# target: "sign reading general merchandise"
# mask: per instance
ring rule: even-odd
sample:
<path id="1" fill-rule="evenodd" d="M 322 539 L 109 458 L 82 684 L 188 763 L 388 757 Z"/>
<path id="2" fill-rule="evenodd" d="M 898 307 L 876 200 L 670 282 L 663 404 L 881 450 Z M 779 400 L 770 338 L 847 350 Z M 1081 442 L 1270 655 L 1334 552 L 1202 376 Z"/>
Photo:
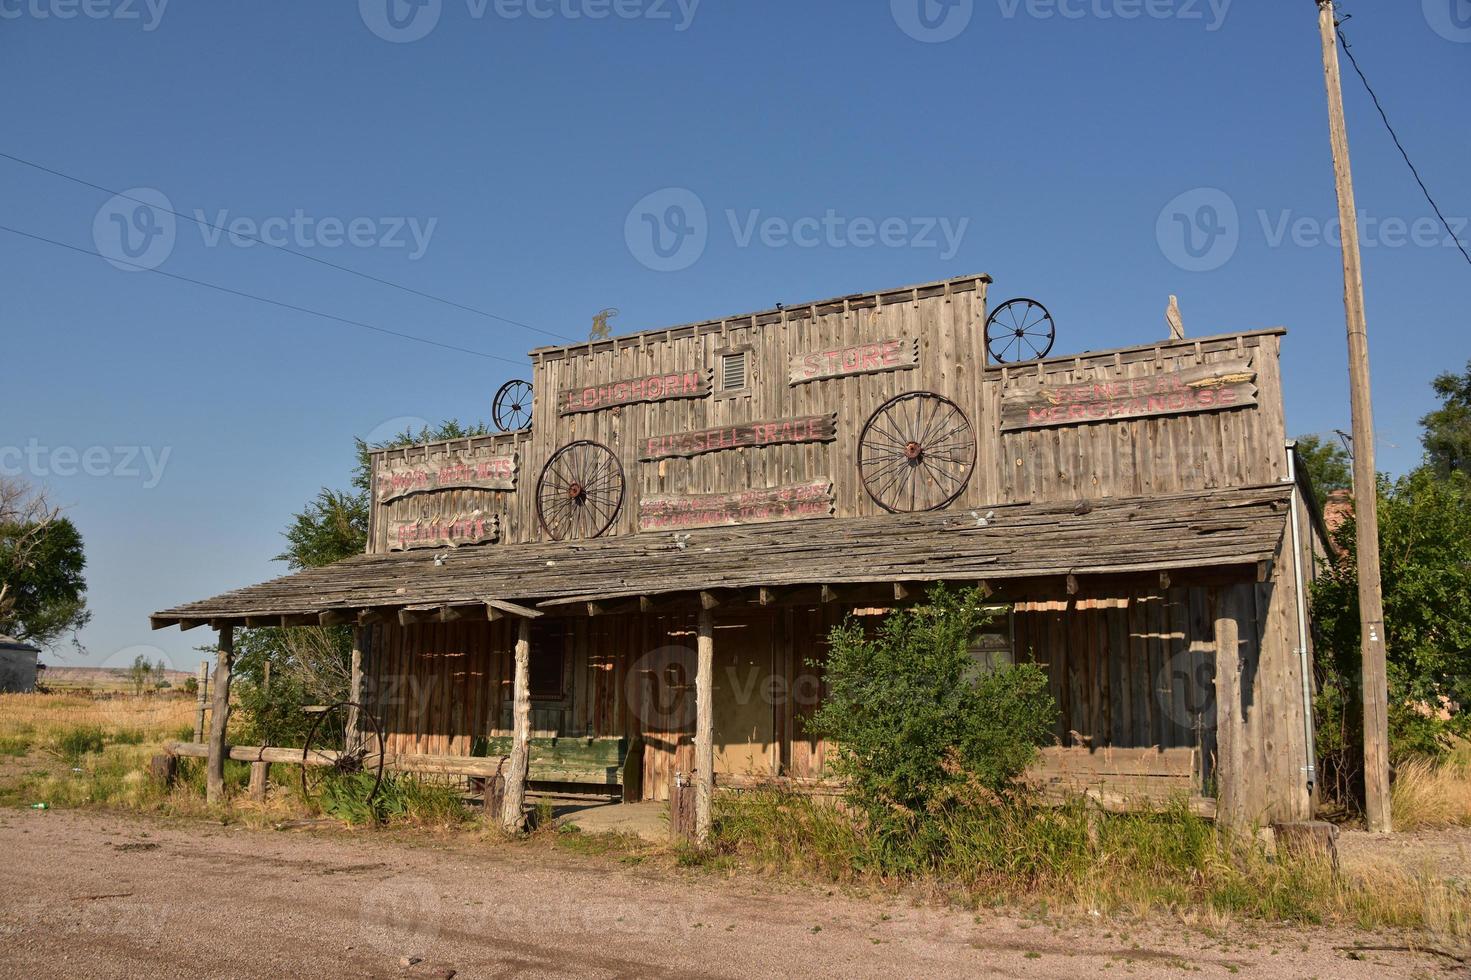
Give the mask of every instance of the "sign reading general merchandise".
<path id="1" fill-rule="evenodd" d="M 1247 362 L 1233 361 L 1164 371 L 1150 376 L 1024 387 L 1005 393 L 1002 402 L 1001 430 L 1012 430 L 1104 422 L 1147 417 L 1218 411 L 1257 404 L 1256 372 Z"/>

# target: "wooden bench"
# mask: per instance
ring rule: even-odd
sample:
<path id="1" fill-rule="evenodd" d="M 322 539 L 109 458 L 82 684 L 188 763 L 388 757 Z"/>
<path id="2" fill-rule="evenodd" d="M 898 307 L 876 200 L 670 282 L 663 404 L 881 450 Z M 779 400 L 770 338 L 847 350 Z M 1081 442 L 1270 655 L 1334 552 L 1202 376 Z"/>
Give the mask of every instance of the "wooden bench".
<path id="1" fill-rule="evenodd" d="M 1029 769 L 1024 779 L 1050 801 L 1059 801 L 1079 795 L 1090 797 L 1106 809 L 1125 810 L 1158 806 L 1177 798 L 1185 797 L 1191 810 L 1201 816 L 1214 817 L 1216 800 L 1202 796 L 1196 751 L 1189 748 L 1118 748 L 1048 747 L 1041 750 L 1039 760 Z"/>
<path id="2" fill-rule="evenodd" d="M 618 796 L 628 799 L 637 798 L 641 779 L 642 748 L 636 739 L 609 737 L 553 737 L 531 738 L 528 779 L 533 788 L 579 794 Z M 513 740 L 510 736 L 476 739 L 474 756 L 510 756 Z"/>

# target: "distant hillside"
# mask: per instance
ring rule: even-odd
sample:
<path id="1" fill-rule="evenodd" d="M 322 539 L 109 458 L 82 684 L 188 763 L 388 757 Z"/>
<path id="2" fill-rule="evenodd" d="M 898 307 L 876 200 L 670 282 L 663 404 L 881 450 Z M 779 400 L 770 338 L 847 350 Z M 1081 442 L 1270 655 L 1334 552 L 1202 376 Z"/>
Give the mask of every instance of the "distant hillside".
<path id="1" fill-rule="evenodd" d="M 55 666 L 48 665 L 39 678 L 44 685 L 54 688 L 90 688 L 99 690 L 126 689 L 132 687 L 126 668 Z M 180 687 L 192 675 L 187 671 L 165 670 L 162 676 L 174 687 Z"/>

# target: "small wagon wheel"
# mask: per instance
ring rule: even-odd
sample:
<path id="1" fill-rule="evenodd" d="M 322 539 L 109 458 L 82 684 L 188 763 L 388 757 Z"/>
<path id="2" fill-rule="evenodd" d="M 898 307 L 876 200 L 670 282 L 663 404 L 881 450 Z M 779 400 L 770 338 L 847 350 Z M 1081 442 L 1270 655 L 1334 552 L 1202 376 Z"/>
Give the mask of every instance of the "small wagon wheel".
<path id="1" fill-rule="evenodd" d="M 530 382 L 517 379 L 506 382 L 497 392 L 493 401 L 493 420 L 497 428 L 503 432 L 517 431 L 529 428 L 532 420 L 533 388 Z"/>
<path id="2" fill-rule="evenodd" d="M 612 525 L 621 508 L 625 484 L 623 468 L 616 455 L 603 444 L 585 440 L 572 443 L 557 451 L 543 469 L 537 488 L 537 514 L 542 527 L 552 540 L 562 540 L 600 537 Z"/>
<path id="3" fill-rule="evenodd" d="M 309 729 L 302 756 L 302 793 L 307 804 L 320 804 L 324 788 L 329 781 L 346 775 L 365 774 L 368 778 L 355 785 L 365 806 L 371 803 L 381 788 L 384 768 L 383 738 L 380 726 L 370 711 L 356 702 L 344 701 L 332 705 L 305 709 L 314 716 Z"/>
<path id="4" fill-rule="evenodd" d="M 883 404 L 869 419 L 859 435 L 858 462 L 861 480 L 870 497 L 888 512 L 933 511 L 947 506 L 962 493 L 969 481 L 976 461 L 976 443 L 970 422 L 958 405 L 943 396 L 923 390 L 900 395 Z"/>
<path id="5" fill-rule="evenodd" d="M 991 358 L 997 363 L 1003 364 L 1045 358 L 1050 352 L 1056 340 L 1055 323 L 1050 313 L 1040 302 L 1025 297 L 1004 302 L 988 317 L 985 328 L 985 339 Z"/>

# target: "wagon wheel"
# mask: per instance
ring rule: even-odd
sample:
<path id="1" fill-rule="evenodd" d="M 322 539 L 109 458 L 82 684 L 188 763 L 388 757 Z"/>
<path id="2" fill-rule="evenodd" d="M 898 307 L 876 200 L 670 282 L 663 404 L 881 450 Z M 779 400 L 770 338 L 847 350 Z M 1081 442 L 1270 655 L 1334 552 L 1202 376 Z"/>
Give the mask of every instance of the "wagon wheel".
<path id="1" fill-rule="evenodd" d="M 305 709 L 313 716 L 303 751 L 301 780 L 304 800 L 310 805 L 320 806 L 326 784 L 345 776 L 362 773 L 366 778 L 344 783 L 348 793 L 358 797 L 364 805 L 370 805 L 381 787 L 384 769 L 383 738 L 381 729 L 371 712 L 356 702 L 343 701 L 329 706 Z M 349 732 L 349 726 L 355 716 L 357 720 L 357 732 Z"/>
<path id="2" fill-rule="evenodd" d="M 940 510 L 961 495 L 970 478 L 976 461 L 976 445 L 971 425 L 963 411 L 952 400 L 930 392 L 918 391 L 900 395 L 883 404 L 869 419 L 860 434 L 858 453 L 860 476 L 869 497 L 890 513 Z"/>
<path id="3" fill-rule="evenodd" d="M 537 489 L 537 514 L 542 527 L 552 540 L 562 540 L 600 537 L 612 525 L 618 514 L 623 500 L 625 482 L 623 469 L 616 455 L 603 444 L 579 440 L 564 447 L 551 457 L 542 472 Z"/>
<path id="4" fill-rule="evenodd" d="M 1040 303 L 1032 299 L 1018 298 L 1002 303 L 987 319 L 985 333 L 987 348 L 993 360 L 1001 364 L 1044 358 L 1050 353 L 1056 338 L 1055 324 L 1048 310 Z"/>
<path id="5" fill-rule="evenodd" d="M 503 432 L 517 431 L 529 428 L 532 420 L 533 390 L 531 383 L 526 381 L 517 379 L 506 382 L 497 392 L 493 401 L 493 420 L 498 429 Z"/>

